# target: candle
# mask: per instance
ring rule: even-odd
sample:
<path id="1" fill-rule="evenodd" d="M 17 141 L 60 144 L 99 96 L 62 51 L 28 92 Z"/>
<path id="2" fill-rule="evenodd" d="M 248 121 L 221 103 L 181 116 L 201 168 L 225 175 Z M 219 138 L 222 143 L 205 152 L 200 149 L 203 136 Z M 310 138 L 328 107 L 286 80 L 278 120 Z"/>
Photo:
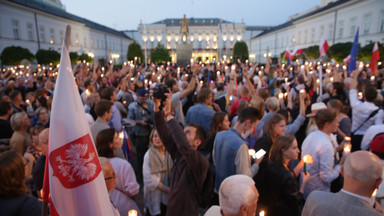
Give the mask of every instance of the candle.
<path id="1" fill-rule="evenodd" d="M 288 78 L 285 78 L 285 82 L 287 83 L 288 82 Z"/>
<path id="2" fill-rule="evenodd" d="M 231 68 L 232 70 L 233 72 L 236 68 L 235 64 L 234 66 L 233 64 Z"/>
<path id="3" fill-rule="evenodd" d="M 123 101 L 123 103 L 125 106 L 127 102 L 125 101 Z"/>
<path id="4" fill-rule="evenodd" d="M 333 76 L 332 78 L 331 76 L 330 81 L 333 82 L 334 80 Z"/>
<path id="5" fill-rule="evenodd" d="M 220 71 L 217 71 L 217 75 L 220 75 Z"/>
<path id="6" fill-rule="evenodd" d="M 301 89 L 299 92 L 301 93 L 299 94 L 304 94 L 305 93 L 305 89 Z"/>
<path id="7" fill-rule="evenodd" d="M 303 157 L 304 165 L 304 172 L 306 175 L 306 164 L 312 164 L 313 163 L 313 159 L 311 155 L 308 154 Z"/>
<path id="8" fill-rule="evenodd" d="M 104 74 L 101 74 L 102 79 L 104 76 Z"/>
<path id="9" fill-rule="evenodd" d="M 104 69 L 106 68 L 102 67 L 102 71 L 106 70 Z"/>
<path id="10" fill-rule="evenodd" d="M 265 211 L 261 211 L 259 214 L 259 216 L 265 216 Z"/>
<path id="11" fill-rule="evenodd" d="M 345 144 L 344 145 L 344 152 L 346 153 L 350 153 L 351 151 L 351 145 L 350 140 L 351 142 L 351 137 L 345 137 L 344 140 Z"/>
<path id="12" fill-rule="evenodd" d="M 370 80 L 371 78 L 371 81 L 373 81 L 375 80 L 375 76 L 371 76 Z"/>
<path id="13" fill-rule="evenodd" d="M 343 70 L 346 70 L 347 68 L 344 64 L 343 66 Z"/>
<path id="14" fill-rule="evenodd" d="M 253 149 L 249 149 L 248 153 L 249 151 L 249 156 L 253 157 L 252 156 L 257 152 Z"/>
<path id="15" fill-rule="evenodd" d="M 27 103 L 29 106 L 30 100 L 28 98 L 26 101 L 26 105 Z"/>
<path id="16" fill-rule="evenodd" d="M 358 92 L 358 96 L 360 100 L 363 98 L 363 93 L 362 92 Z"/>
<path id="17" fill-rule="evenodd" d="M 339 67 L 339 64 L 336 64 L 336 67 Z"/>
<path id="18" fill-rule="evenodd" d="M 372 196 L 372 197 L 376 197 L 377 192 L 377 188 L 373 191 Z"/>
<path id="19" fill-rule="evenodd" d="M 86 96 L 88 97 L 90 94 L 89 90 L 87 88 L 86 90 Z"/>
<path id="20" fill-rule="evenodd" d="M 279 93 L 278 96 L 279 99 L 283 99 L 284 95 L 283 93 Z"/>
<path id="21" fill-rule="evenodd" d="M 203 81 L 200 81 L 200 85 L 202 86 L 203 85 Z"/>
<path id="22" fill-rule="evenodd" d="M 122 141 L 124 138 L 124 132 L 120 132 L 119 135 L 119 137 Z"/>
<path id="23" fill-rule="evenodd" d="M 135 210 L 131 210 L 128 212 L 128 216 L 137 216 L 137 211 Z"/>
<path id="24" fill-rule="evenodd" d="M 285 94 L 284 92 L 284 97 L 286 98 L 288 94 L 287 91 Z"/>

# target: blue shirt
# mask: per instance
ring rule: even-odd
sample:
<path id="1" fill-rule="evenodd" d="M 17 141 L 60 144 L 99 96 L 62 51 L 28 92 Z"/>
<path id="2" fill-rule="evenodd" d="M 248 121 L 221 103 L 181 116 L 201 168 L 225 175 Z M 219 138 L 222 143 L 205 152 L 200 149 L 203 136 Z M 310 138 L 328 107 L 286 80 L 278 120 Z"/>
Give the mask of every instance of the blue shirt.
<path id="1" fill-rule="evenodd" d="M 189 108 L 189 109 L 186 116 L 186 121 L 187 125 L 191 123 L 195 123 L 201 126 L 204 130 L 206 134 L 208 134 L 212 118 L 215 113 L 215 111 L 214 111 L 207 106 L 207 105 L 200 103 Z"/>

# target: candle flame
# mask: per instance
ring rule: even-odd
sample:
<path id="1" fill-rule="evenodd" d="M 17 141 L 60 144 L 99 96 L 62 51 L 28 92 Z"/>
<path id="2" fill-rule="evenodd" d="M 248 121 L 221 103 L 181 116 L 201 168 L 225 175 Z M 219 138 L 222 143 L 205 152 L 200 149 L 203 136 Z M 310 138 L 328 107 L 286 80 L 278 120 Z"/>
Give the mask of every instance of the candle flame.
<path id="1" fill-rule="evenodd" d="M 312 164 L 314 161 L 313 162 L 313 157 L 310 155 L 308 154 L 304 156 L 303 159 L 304 163 L 308 164 Z"/>
<path id="2" fill-rule="evenodd" d="M 119 133 L 119 138 L 122 139 L 124 138 L 124 133 L 122 132 Z"/>
<path id="3" fill-rule="evenodd" d="M 265 216 L 265 211 L 261 211 L 259 214 L 259 216 Z"/>
<path id="4" fill-rule="evenodd" d="M 249 149 L 249 151 L 248 151 L 250 156 L 252 156 L 257 152 L 253 149 Z"/>
<path id="5" fill-rule="evenodd" d="M 278 96 L 279 99 L 281 99 L 285 96 L 284 95 L 283 93 L 279 93 Z"/>
<path id="6" fill-rule="evenodd" d="M 131 210 L 128 212 L 128 216 L 137 216 L 137 211 L 135 210 Z"/>
<path id="7" fill-rule="evenodd" d="M 377 188 L 373 191 L 372 196 L 372 197 L 376 197 L 377 189 Z"/>
<path id="8" fill-rule="evenodd" d="M 347 136 L 343 139 L 346 141 L 350 142 L 351 141 L 351 137 L 347 137 Z"/>

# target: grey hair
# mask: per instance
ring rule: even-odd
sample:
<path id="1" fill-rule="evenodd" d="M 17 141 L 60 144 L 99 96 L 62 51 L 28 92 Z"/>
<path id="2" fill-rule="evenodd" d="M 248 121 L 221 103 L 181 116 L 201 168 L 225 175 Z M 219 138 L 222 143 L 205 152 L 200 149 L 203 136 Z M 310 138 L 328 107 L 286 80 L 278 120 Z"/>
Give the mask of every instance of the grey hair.
<path id="1" fill-rule="evenodd" d="M 269 97 L 265 102 L 270 110 L 271 111 L 277 111 L 279 108 L 279 100 L 275 97 Z"/>
<path id="2" fill-rule="evenodd" d="M 369 158 L 365 158 L 363 159 L 370 160 L 371 160 L 369 168 L 366 166 L 360 164 L 360 160 L 356 160 L 353 156 L 355 155 L 350 155 L 347 157 L 345 162 L 343 166 L 344 172 L 345 175 L 357 181 L 370 184 L 380 178 L 382 174 L 383 170 L 380 160 L 377 156 L 370 152 L 363 152 L 365 153 L 369 153 Z"/>
<path id="3" fill-rule="evenodd" d="M 254 187 L 255 183 L 251 177 L 244 175 L 233 175 L 226 178 L 222 183 L 219 190 L 219 195 L 220 207 L 224 213 L 229 214 L 235 214 L 239 212 L 241 207 L 245 204 L 249 203 L 257 196 L 251 188 Z"/>
<path id="4" fill-rule="evenodd" d="M 15 131 L 19 130 L 21 125 L 22 119 L 25 115 L 26 116 L 28 115 L 24 112 L 19 112 L 17 113 L 16 113 L 11 116 L 10 123 L 13 130 Z"/>

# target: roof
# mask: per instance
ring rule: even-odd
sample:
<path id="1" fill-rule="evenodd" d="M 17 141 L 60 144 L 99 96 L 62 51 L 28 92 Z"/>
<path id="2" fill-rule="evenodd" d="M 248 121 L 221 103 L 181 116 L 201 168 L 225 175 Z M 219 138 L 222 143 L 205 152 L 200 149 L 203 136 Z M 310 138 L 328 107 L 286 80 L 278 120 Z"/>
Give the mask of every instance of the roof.
<path id="1" fill-rule="evenodd" d="M 260 36 L 268 34 L 285 28 L 293 25 L 293 23 L 306 18 L 322 12 L 338 6 L 354 0 L 337 0 L 339 1 L 332 2 L 325 6 L 317 9 L 298 17 L 288 21 L 284 23 L 274 27 L 268 29 L 262 32 L 253 38 L 261 37 Z"/>
<path id="2" fill-rule="evenodd" d="M 121 31 L 116 30 L 89 20 L 69 13 L 64 10 L 57 7 L 54 7 L 50 5 L 42 3 L 43 2 L 32 0 L 7 0 L 7 1 L 40 11 L 49 14 L 74 21 L 76 22 L 83 23 L 85 26 L 95 30 L 126 38 L 132 40 L 131 38 L 126 35 Z"/>
<path id="3" fill-rule="evenodd" d="M 219 26 L 220 23 L 234 23 L 222 19 L 216 18 L 188 18 L 190 19 L 186 19 L 189 21 L 188 26 Z M 184 19 L 176 18 L 168 18 L 152 23 L 153 24 L 164 24 L 168 27 L 174 27 L 181 26 L 181 20 L 183 20 Z"/>
<path id="4" fill-rule="evenodd" d="M 273 26 L 248 26 L 247 25 L 246 30 L 251 31 L 263 31 L 268 29 L 272 27 Z"/>

